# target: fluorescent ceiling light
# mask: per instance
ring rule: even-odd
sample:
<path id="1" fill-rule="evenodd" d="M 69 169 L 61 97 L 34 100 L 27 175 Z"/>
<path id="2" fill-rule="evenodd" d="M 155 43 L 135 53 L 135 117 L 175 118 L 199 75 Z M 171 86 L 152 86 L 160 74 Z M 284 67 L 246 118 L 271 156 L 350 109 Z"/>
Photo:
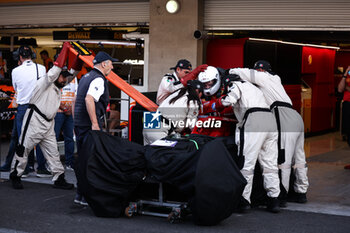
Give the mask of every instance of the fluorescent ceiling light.
<path id="1" fill-rule="evenodd" d="M 267 39 L 255 38 L 249 38 L 249 40 L 257 41 L 270 42 L 286 44 L 296 45 L 305 46 L 316 47 L 320 48 L 333 49 L 338 50 L 341 48 L 339 47 L 331 46 L 327 46 L 312 44 L 300 43 L 290 42 L 278 40 Z"/>

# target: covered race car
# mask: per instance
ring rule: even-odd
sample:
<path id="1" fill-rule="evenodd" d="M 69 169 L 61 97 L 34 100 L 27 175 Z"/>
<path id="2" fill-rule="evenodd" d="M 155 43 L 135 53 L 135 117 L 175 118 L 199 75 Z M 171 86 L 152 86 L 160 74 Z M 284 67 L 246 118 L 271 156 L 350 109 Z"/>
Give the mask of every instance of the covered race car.
<path id="1" fill-rule="evenodd" d="M 237 149 L 231 138 L 216 138 L 198 135 L 191 135 L 187 138 L 181 139 L 174 139 L 174 146 L 169 147 L 159 146 L 144 146 L 97 131 L 91 131 L 84 144 L 83 156 L 79 157 L 77 177 L 83 194 L 96 216 L 105 217 L 117 217 L 122 216 L 130 201 L 134 201 L 140 198 L 146 190 L 137 188 L 149 180 L 153 183 L 158 182 L 169 184 L 175 187 L 180 195 L 185 198 L 196 224 L 203 225 L 214 225 L 231 215 L 236 208 L 246 182 L 235 163 Z"/>

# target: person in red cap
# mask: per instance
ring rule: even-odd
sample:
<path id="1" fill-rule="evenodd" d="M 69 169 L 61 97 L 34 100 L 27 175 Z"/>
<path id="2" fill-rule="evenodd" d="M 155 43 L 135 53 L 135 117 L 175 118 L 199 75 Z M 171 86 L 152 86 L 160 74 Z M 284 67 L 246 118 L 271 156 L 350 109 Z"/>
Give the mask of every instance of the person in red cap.
<path id="1" fill-rule="evenodd" d="M 12 166 L 10 178 L 14 189 L 23 189 L 21 178 L 28 160 L 28 155 L 35 145 L 39 144 L 50 168 L 53 174 L 54 188 L 67 189 L 73 189 L 74 185 L 66 182 L 64 175 L 64 168 L 60 160 L 54 128 L 54 118 L 60 103 L 61 93 L 60 89 L 66 85 L 78 72 L 81 68 L 82 63 L 77 56 L 70 72 L 62 69 L 67 58 L 70 44 L 66 42 L 53 66 L 46 75 L 42 77 L 36 82 L 23 122 L 22 129 Z"/>
<path id="2" fill-rule="evenodd" d="M 157 98 L 156 103 L 159 105 L 171 94 L 176 91 L 185 86 L 186 86 L 187 82 L 187 81 L 196 79 L 199 73 L 205 70 L 208 66 L 209 65 L 204 64 L 199 66 L 195 69 L 192 72 L 192 67 L 191 63 L 187 60 L 186 59 L 182 59 L 177 62 L 177 63 L 175 67 L 169 68 L 174 70 L 174 74 L 166 74 L 162 79 L 159 86 L 157 94 Z"/>

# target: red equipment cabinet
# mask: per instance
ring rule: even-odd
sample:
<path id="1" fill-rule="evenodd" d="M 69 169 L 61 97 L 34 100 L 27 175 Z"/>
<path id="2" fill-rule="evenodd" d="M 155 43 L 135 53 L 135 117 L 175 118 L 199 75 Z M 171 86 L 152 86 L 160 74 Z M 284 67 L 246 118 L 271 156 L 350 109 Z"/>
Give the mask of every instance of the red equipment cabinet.
<path id="1" fill-rule="evenodd" d="M 317 48 L 304 46 L 302 52 L 302 79 L 311 87 L 312 91 L 311 116 L 311 132 L 317 132 L 330 129 L 334 127 L 333 120 L 335 116 L 335 106 L 336 100 L 334 86 L 334 74 L 335 50 L 329 49 Z"/>

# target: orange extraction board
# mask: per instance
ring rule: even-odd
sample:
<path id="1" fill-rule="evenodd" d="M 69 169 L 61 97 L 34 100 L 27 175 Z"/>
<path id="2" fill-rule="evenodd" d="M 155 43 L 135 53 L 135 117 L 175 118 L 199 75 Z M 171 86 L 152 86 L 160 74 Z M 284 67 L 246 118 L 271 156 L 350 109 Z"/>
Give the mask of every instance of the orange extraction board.
<path id="1" fill-rule="evenodd" d="M 155 111 L 159 107 L 156 104 L 141 93 L 112 71 L 106 78 L 114 85 L 124 92 L 138 103 L 149 111 Z M 93 62 L 94 56 L 81 44 L 77 42 L 72 42 L 72 47 L 70 48 L 70 52 L 76 56 L 80 55 L 79 56 L 79 58 L 87 65 L 92 68 L 93 66 Z"/>

